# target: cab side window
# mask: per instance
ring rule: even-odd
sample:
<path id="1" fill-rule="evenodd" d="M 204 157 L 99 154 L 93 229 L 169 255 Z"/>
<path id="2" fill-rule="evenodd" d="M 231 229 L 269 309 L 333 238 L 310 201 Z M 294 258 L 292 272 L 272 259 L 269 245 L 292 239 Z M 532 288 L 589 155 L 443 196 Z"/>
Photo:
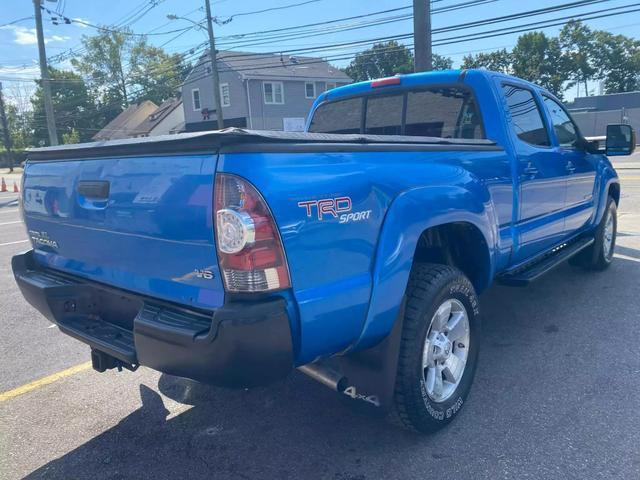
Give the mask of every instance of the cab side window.
<path id="1" fill-rule="evenodd" d="M 551 145 L 548 134 L 544 125 L 541 113 L 531 91 L 511 85 L 505 84 L 503 90 L 515 130 L 519 139 L 532 145 L 547 147 Z"/>
<path id="2" fill-rule="evenodd" d="M 572 120 L 564 109 L 559 103 L 547 96 L 543 96 L 544 103 L 549 113 L 549 117 L 552 122 L 555 134 L 561 147 L 574 147 L 578 139 L 577 129 Z"/>

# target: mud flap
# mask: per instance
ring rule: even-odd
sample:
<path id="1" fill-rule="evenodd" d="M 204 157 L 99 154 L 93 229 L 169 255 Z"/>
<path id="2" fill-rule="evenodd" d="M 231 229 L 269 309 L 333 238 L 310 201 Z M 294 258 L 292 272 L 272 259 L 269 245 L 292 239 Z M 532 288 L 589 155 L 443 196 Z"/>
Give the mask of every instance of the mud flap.
<path id="1" fill-rule="evenodd" d="M 348 385 L 343 393 L 356 400 L 361 400 L 386 410 L 392 407 L 399 356 L 404 314 L 404 301 L 390 334 L 381 342 L 372 348 L 333 359 L 340 372 L 346 376 Z"/>

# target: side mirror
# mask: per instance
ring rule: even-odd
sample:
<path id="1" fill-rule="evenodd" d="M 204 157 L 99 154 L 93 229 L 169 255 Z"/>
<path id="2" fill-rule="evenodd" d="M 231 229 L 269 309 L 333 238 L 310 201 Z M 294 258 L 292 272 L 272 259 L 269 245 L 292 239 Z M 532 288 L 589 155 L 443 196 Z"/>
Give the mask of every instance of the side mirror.
<path id="1" fill-rule="evenodd" d="M 606 134 L 606 145 L 605 152 L 607 156 L 615 156 L 630 155 L 635 151 L 636 138 L 635 133 L 630 125 L 622 124 L 612 124 L 607 125 Z"/>

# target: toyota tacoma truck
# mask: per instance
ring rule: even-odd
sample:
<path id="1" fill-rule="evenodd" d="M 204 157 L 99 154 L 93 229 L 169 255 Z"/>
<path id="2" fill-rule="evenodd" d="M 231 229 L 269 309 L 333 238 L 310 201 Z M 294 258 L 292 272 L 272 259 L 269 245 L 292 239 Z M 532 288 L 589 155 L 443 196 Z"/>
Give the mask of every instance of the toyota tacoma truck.
<path id="1" fill-rule="evenodd" d="M 396 76 L 344 86 L 319 95 L 310 113 L 305 132 L 293 133 L 235 129 L 30 149 L 23 177 L 22 210 L 32 249 L 13 258 L 14 276 L 25 298 L 63 332 L 89 345 L 95 370 L 147 368 L 221 386 L 246 387 L 277 381 L 295 369 L 350 397 L 384 408 L 410 429 L 428 433 L 442 427 L 456 416 L 466 400 L 477 364 L 481 330 L 478 295 L 495 281 L 522 287 L 567 259 L 589 270 L 604 270 L 612 262 L 620 188 L 618 177 L 606 155 L 630 155 L 636 139 L 629 125 L 608 125 L 606 152 L 584 138 L 562 103 L 548 91 L 518 78 L 481 70 L 449 71 Z"/>

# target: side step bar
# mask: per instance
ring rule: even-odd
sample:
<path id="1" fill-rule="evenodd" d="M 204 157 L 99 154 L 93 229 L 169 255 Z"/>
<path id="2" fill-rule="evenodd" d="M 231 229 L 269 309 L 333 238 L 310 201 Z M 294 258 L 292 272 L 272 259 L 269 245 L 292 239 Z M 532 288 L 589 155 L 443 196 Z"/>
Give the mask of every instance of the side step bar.
<path id="1" fill-rule="evenodd" d="M 507 272 L 497 277 L 498 282 L 505 285 L 514 286 L 525 286 L 594 243 L 593 237 L 579 239 L 558 247 L 543 256 L 539 259 L 515 269 Z"/>

